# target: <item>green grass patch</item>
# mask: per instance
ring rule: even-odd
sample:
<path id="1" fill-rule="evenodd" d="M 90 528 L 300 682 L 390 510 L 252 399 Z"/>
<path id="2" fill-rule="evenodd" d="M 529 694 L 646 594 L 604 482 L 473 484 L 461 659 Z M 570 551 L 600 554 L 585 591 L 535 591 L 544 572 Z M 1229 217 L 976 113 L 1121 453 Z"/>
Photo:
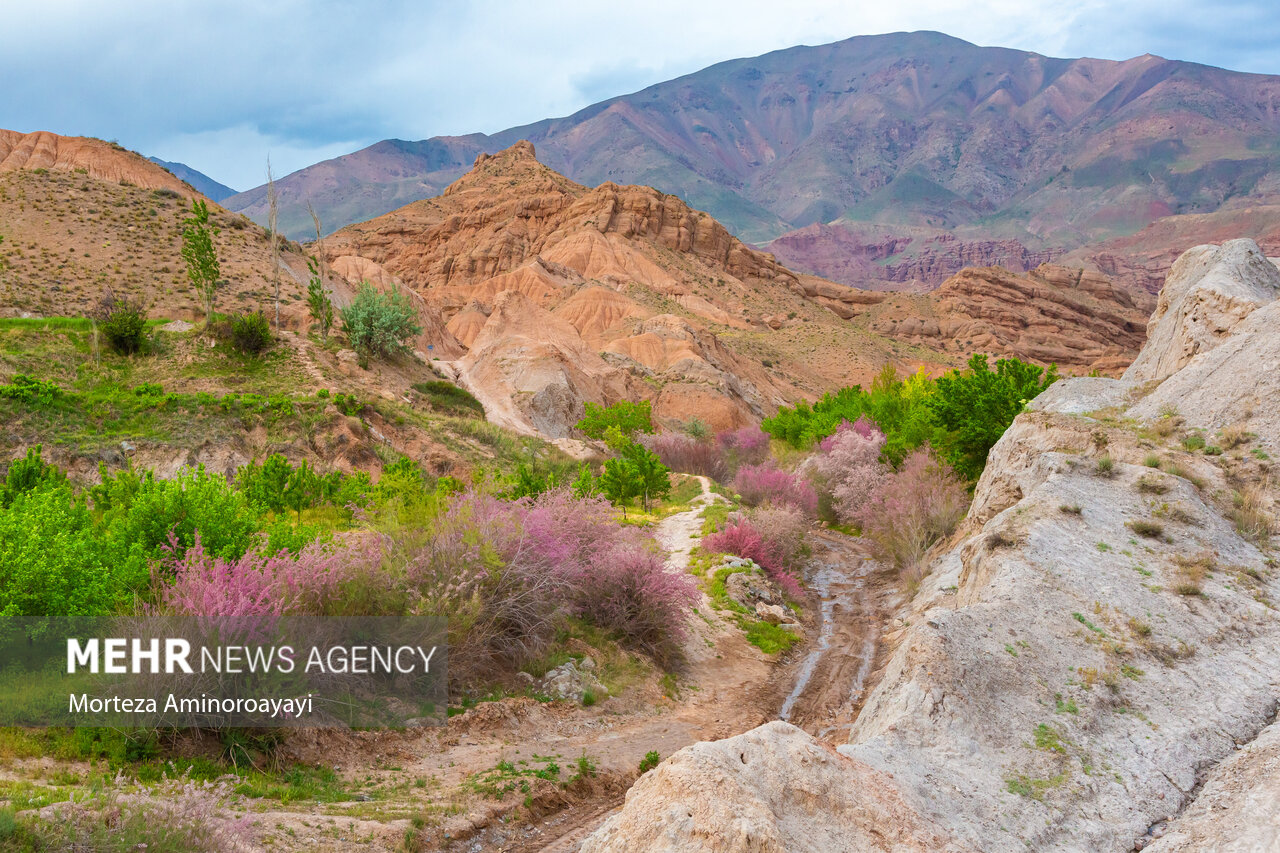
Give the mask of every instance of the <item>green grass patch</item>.
<path id="1" fill-rule="evenodd" d="M 705 507 L 699 516 L 703 521 L 701 535 L 705 536 L 715 532 L 725 523 L 732 510 L 730 505 L 720 502 L 716 502 Z"/>
<path id="2" fill-rule="evenodd" d="M 444 380 L 433 380 L 414 384 L 410 387 L 428 400 L 433 409 L 442 413 L 468 417 L 477 417 L 484 418 L 485 412 L 482 404 L 469 392 L 458 386 Z"/>
<path id="3" fill-rule="evenodd" d="M 746 640 L 767 654 L 774 655 L 787 651 L 799 640 L 798 636 L 785 628 L 754 617 L 754 613 L 728 596 L 725 582 L 729 575 L 749 569 L 725 566 L 716 570 L 708 580 L 704 581 L 707 594 L 716 609 L 728 612 L 744 632 Z"/>
<path id="4" fill-rule="evenodd" d="M 1065 784 L 1068 775 L 1064 772 L 1047 779 L 1037 779 L 1020 774 L 1006 779 L 1006 790 L 1014 794 L 1037 800 L 1042 800 L 1046 792 Z"/>

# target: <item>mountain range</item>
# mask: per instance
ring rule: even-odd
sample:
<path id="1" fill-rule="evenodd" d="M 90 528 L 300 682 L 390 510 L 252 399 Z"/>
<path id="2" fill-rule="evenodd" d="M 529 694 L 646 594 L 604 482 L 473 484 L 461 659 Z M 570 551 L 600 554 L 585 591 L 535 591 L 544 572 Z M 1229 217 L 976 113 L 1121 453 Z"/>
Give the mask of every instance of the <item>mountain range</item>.
<path id="1" fill-rule="evenodd" d="M 160 166 L 187 183 L 211 200 L 220 202 L 236 194 L 237 191 L 219 182 L 199 171 L 183 163 L 163 160 L 153 156 L 147 158 L 152 162 Z"/>
<path id="2" fill-rule="evenodd" d="M 1241 73 L 1146 55 L 1123 61 L 1050 58 L 1022 51 L 977 46 L 939 33 L 917 32 L 862 37 L 719 63 L 701 71 L 587 107 L 570 116 L 494 133 L 404 141 L 391 139 L 296 172 L 279 181 L 282 229 L 300 238 L 312 229 L 305 203 L 312 202 L 330 231 L 436 194 L 466 171 L 478 153 L 494 153 L 524 138 L 535 144 L 545 164 L 588 186 L 608 181 L 653 186 L 711 214 L 742 239 L 767 246 L 792 267 L 859 286 L 936 285 L 965 265 L 998 263 L 1020 271 L 1069 252 L 1134 234 L 1160 218 L 1239 210 L 1280 201 L 1280 77 Z M 264 186 L 227 198 L 226 206 L 261 221 L 266 211 Z"/>

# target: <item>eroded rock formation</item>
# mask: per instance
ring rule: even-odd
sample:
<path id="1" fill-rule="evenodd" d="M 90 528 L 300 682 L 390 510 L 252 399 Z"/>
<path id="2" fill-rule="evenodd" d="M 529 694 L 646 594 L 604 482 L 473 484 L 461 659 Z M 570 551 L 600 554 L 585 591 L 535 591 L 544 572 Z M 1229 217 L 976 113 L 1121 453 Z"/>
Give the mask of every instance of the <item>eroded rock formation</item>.
<path id="1" fill-rule="evenodd" d="M 916 341 L 933 348 L 960 353 L 980 351 L 1008 354 L 1040 363 L 1055 363 L 1066 369 L 1117 374 L 1126 368 L 1143 343 L 1150 299 L 1118 288 L 1100 274 L 1045 263 L 1030 273 L 1020 274 L 996 267 L 961 270 L 931 294 L 929 303 L 884 312 L 882 331 L 896 338 Z"/>

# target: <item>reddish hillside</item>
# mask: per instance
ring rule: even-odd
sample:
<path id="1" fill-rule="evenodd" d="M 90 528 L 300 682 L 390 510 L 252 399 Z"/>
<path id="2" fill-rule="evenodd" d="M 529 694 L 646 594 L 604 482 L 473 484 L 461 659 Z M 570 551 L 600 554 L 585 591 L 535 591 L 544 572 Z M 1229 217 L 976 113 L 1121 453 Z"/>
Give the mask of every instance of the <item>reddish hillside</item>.
<path id="1" fill-rule="evenodd" d="M 144 189 L 162 189 L 174 191 L 188 197 L 199 195 L 194 189 L 163 168 L 138 154 L 115 144 L 92 138 L 62 136 L 48 132 L 25 133 L 0 129 L 0 173 L 21 170 L 48 170 L 83 174 L 99 180 L 135 186 Z"/>

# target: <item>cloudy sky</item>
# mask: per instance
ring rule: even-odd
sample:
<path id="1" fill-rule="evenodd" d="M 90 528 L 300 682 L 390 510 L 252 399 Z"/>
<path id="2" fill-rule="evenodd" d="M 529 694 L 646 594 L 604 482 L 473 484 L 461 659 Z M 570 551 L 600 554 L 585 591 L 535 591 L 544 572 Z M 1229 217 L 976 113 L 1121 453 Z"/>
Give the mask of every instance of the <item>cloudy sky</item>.
<path id="1" fill-rule="evenodd" d="M 420 139 L 439 134 L 495 131 L 557 115 L 725 60 L 801 44 L 821 44 L 857 35 L 920 29 L 938 30 L 980 44 L 1019 48 L 1051 55 L 1121 59 L 1148 53 L 1252 72 L 1280 74 L 1280 19 L 1269 0 L 1040 0 L 998 0 L 987 4 L 913 0 L 891 2 L 711 0 L 649 0 L 633 3 L 570 0 L 438 2 L 434 0 L 220 0 L 216 3 L 181 0 L 47 0 L 9 5 L 0 16 L 0 128 L 103 137 L 154 156 L 186 163 L 239 190 L 263 183 L 268 155 L 277 176 L 386 138 Z"/>

